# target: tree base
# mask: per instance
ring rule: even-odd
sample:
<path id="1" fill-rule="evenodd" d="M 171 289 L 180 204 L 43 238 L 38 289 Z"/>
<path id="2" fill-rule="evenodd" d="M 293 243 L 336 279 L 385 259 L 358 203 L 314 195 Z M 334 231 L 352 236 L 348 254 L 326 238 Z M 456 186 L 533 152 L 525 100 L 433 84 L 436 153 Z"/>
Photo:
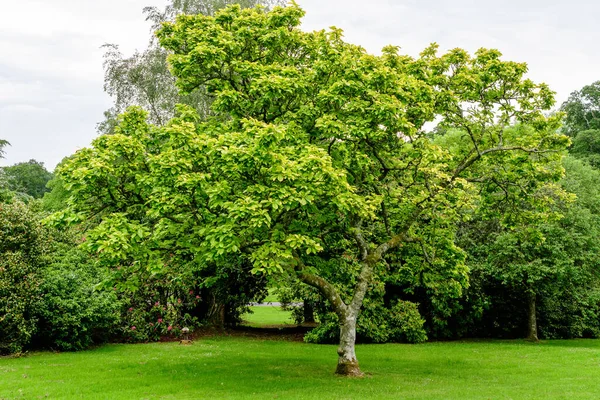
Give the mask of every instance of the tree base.
<path id="1" fill-rule="evenodd" d="M 353 361 L 355 362 L 350 362 L 338 363 L 335 373 L 338 375 L 356 377 L 360 377 L 365 376 L 360 369 L 357 361 Z"/>

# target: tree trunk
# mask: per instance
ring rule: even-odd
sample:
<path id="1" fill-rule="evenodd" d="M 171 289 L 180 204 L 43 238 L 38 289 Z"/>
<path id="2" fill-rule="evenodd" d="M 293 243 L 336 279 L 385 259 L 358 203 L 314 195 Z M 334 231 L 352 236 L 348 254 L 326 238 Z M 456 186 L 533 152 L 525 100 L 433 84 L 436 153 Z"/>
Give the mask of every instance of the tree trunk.
<path id="1" fill-rule="evenodd" d="M 224 304 L 220 304 L 219 307 L 219 325 L 222 329 L 225 325 L 226 321 L 226 307 Z"/>
<path id="2" fill-rule="evenodd" d="M 225 324 L 225 305 L 219 303 L 214 293 L 210 293 L 209 298 L 209 303 L 206 318 L 210 325 L 219 328 L 223 328 Z"/>
<path id="3" fill-rule="evenodd" d="M 528 296 L 528 323 L 527 340 L 538 341 L 537 329 L 536 312 L 536 295 L 531 292 Z"/>
<path id="4" fill-rule="evenodd" d="M 336 374 L 347 376 L 362 376 L 355 353 L 356 327 L 356 322 L 357 318 L 367 286 L 367 279 L 370 273 L 369 265 L 363 270 L 353 301 L 349 306 L 345 304 L 334 286 L 329 283 L 322 278 L 302 271 L 299 272 L 299 277 L 303 282 L 312 286 L 320 290 L 324 297 L 330 301 L 338 317 L 340 326 L 340 344 L 337 351 L 339 356 L 336 370 Z M 367 274 L 363 273 L 366 269 Z"/>
<path id="5" fill-rule="evenodd" d="M 336 370 L 336 374 L 347 376 L 361 376 L 363 375 L 359 367 L 355 352 L 356 330 L 356 315 L 348 315 L 340 323 L 340 343 L 337 351 L 339 356 Z"/>
<path id="6" fill-rule="evenodd" d="M 303 302 L 303 322 L 306 323 L 314 323 L 315 321 L 314 312 L 314 308 L 311 302 L 310 301 L 305 299 Z"/>
<path id="7" fill-rule="evenodd" d="M 391 245 L 387 244 L 378 247 L 374 254 L 369 254 L 367 245 L 358 231 L 357 236 L 363 259 L 361 271 L 356 284 L 352 300 L 349 304 L 345 303 L 336 288 L 330 283 L 321 277 L 307 272 L 301 258 L 295 257 L 298 262 L 297 269 L 299 279 L 305 283 L 319 289 L 324 298 L 328 299 L 339 318 L 340 330 L 340 344 L 337 351 L 339 356 L 336 374 L 347 376 L 363 376 L 355 354 L 356 326 L 357 318 L 373 275 L 373 269 L 376 264 Z"/>

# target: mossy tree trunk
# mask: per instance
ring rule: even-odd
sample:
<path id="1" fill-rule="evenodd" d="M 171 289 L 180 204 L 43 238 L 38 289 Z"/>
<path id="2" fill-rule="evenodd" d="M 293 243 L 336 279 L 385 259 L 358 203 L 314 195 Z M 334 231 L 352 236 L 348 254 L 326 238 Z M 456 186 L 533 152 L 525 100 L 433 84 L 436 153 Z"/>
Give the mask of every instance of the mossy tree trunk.
<path id="1" fill-rule="evenodd" d="M 535 293 L 531 292 L 528 295 L 527 304 L 528 302 L 528 317 L 527 336 L 527 340 L 538 341 L 537 325 L 536 314 L 536 297 Z"/>

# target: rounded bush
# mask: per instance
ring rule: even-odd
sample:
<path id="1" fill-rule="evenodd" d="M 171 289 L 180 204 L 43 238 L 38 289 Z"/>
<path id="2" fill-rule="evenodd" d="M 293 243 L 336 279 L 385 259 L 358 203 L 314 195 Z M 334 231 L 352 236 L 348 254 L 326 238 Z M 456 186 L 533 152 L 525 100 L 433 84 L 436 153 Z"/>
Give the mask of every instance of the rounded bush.
<path id="1" fill-rule="evenodd" d="M 37 330 L 37 318 L 35 313 L 41 298 L 40 286 L 41 280 L 40 272 L 42 257 L 47 248 L 46 236 L 44 231 L 32 212 L 23 203 L 15 202 L 10 204 L 0 203 L 0 354 L 20 353 Z"/>

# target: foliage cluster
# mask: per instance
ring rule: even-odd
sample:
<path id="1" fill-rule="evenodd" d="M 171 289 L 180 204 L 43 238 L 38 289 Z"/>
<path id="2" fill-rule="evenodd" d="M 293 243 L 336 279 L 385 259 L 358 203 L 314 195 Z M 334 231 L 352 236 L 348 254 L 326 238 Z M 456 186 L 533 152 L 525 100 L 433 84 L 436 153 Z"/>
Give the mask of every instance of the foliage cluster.
<path id="1" fill-rule="evenodd" d="M 43 257 L 49 243 L 46 234 L 33 214 L 24 204 L 17 202 L 7 204 L 0 202 L 0 354 L 19 352 L 28 344 L 36 331 L 37 321 L 36 309 L 42 295 L 40 288 L 41 282 L 40 272 L 43 262 Z"/>
<path id="2" fill-rule="evenodd" d="M 36 313 L 38 317 L 37 331 L 31 346 L 69 351 L 85 349 L 95 344 L 103 343 L 114 338 L 119 321 L 119 312 L 120 302 L 115 294 L 100 288 L 99 284 L 107 278 L 107 271 L 96 266 L 87 253 L 76 247 L 71 233 L 66 235 L 53 231 L 54 242 L 47 259 L 47 264 L 41 271 L 40 299 Z"/>

